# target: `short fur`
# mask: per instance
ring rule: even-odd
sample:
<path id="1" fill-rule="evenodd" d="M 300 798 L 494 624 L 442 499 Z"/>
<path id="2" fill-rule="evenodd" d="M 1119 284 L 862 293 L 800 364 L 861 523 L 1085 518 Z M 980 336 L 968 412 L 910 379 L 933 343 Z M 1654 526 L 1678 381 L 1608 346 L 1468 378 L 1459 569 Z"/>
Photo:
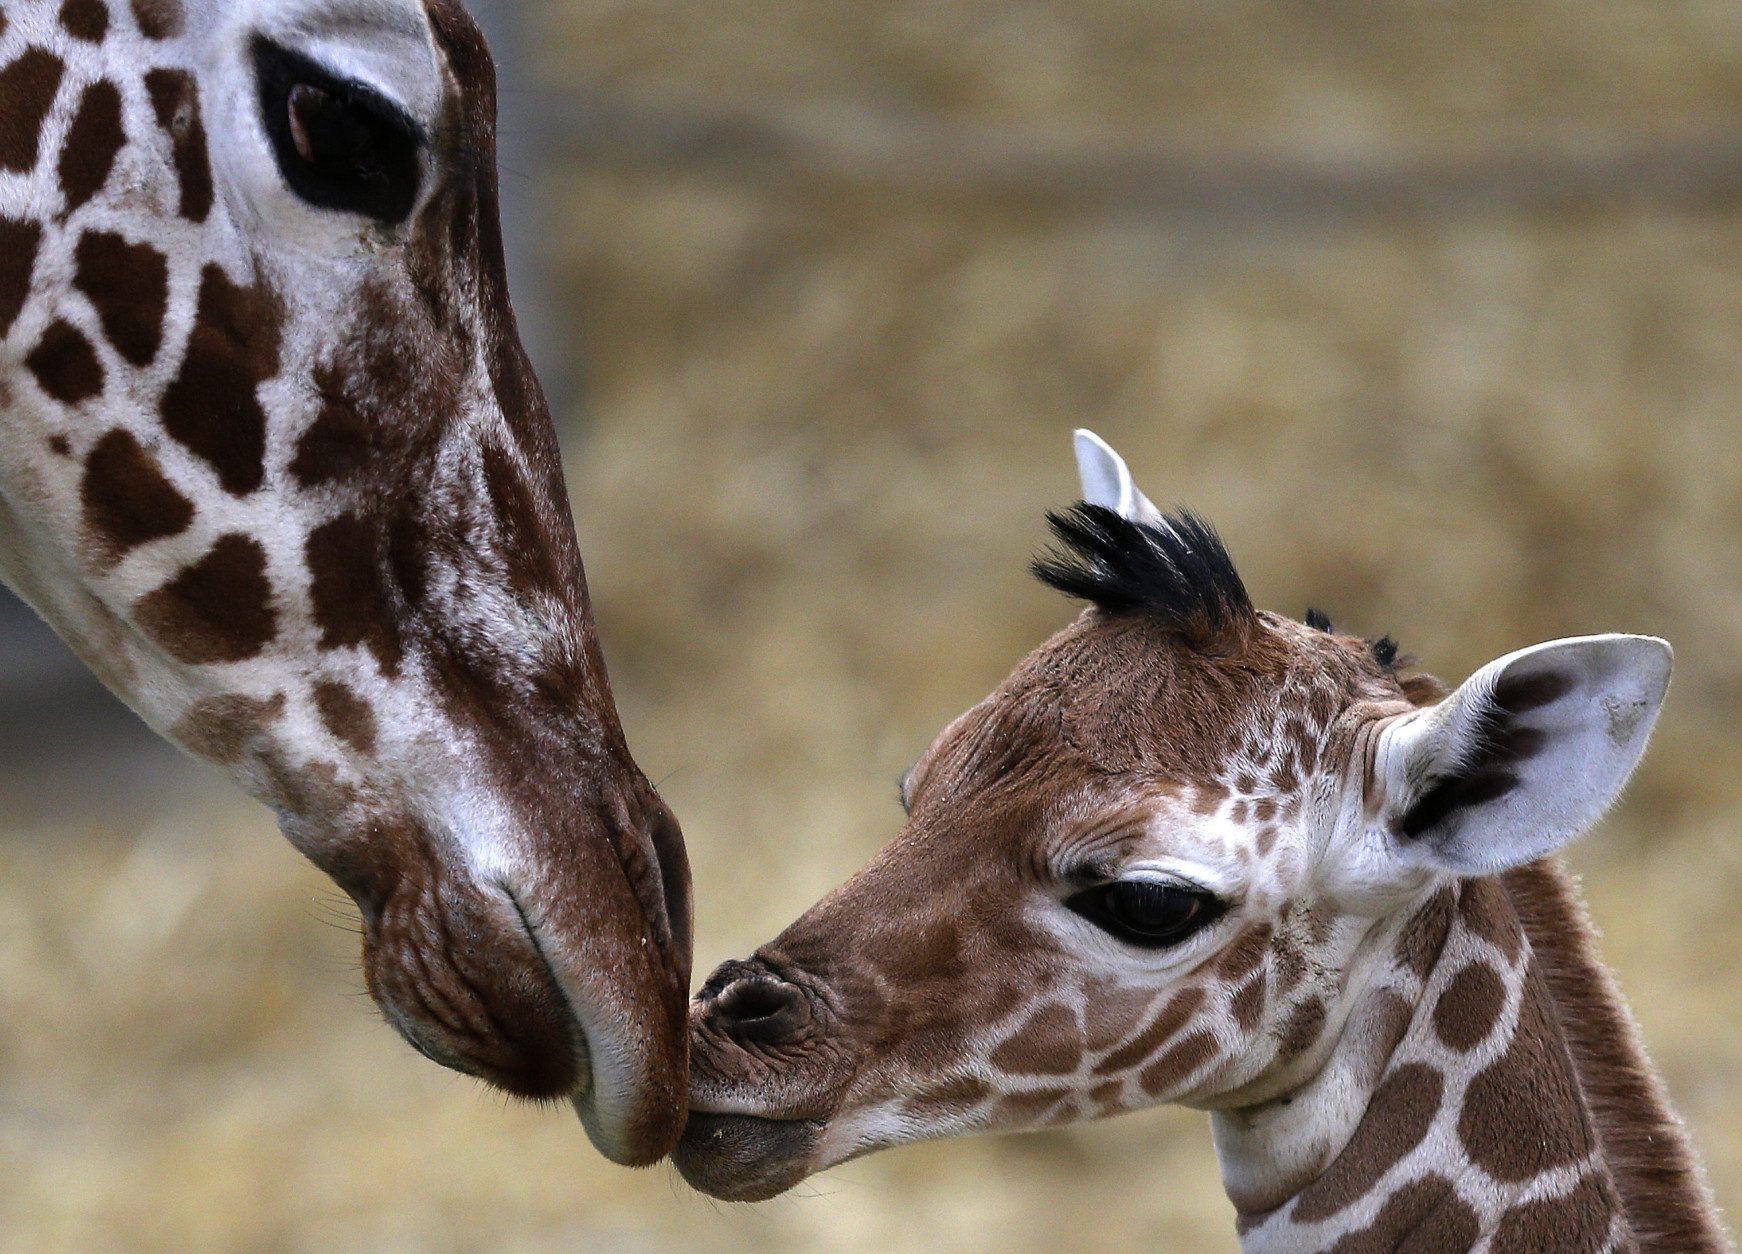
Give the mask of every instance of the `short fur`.
<path id="1" fill-rule="evenodd" d="M 1603 1152 L 1643 1254 L 1720 1254 L 1730 1248 L 1718 1227 L 1716 1205 L 1681 1121 L 1671 1111 L 1661 1082 L 1648 1060 L 1637 1027 L 1607 968 L 1594 956 L 1594 929 L 1559 858 L 1548 858 L 1506 873 L 1501 879 L 1539 959 L 1601 1141 Z"/>

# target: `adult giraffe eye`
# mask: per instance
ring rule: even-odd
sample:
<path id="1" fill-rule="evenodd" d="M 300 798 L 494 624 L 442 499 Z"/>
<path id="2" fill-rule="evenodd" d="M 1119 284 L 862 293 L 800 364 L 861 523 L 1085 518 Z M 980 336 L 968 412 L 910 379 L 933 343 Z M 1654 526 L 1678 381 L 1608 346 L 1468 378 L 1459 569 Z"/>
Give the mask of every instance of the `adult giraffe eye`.
<path id="1" fill-rule="evenodd" d="M 314 62 L 260 37 L 253 48 L 263 121 L 281 174 L 294 193 L 313 206 L 370 217 L 386 225 L 397 225 L 408 216 L 418 196 L 423 132 L 402 110 L 366 85 L 334 76 Z"/>
<path id="2" fill-rule="evenodd" d="M 1145 880 L 1122 880 L 1085 890 L 1066 899 L 1065 906 L 1123 940 L 1146 948 L 1164 948 L 1180 943 L 1218 918 L 1226 907 L 1211 894 L 1174 884 Z"/>

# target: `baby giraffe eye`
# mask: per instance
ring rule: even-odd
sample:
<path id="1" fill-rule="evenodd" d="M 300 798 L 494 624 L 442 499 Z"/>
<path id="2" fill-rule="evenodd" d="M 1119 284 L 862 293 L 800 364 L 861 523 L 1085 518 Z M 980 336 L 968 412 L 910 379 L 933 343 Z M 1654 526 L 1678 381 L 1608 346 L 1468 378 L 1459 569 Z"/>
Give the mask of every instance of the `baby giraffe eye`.
<path id="1" fill-rule="evenodd" d="M 312 205 L 369 217 L 394 226 L 409 214 L 419 191 L 421 131 L 402 111 L 367 86 L 334 77 L 314 62 L 260 38 L 253 46 L 262 115 L 280 171 L 293 192 Z"/>
<path id="2" fill-rule="evenodd" d="M 1211 923 L 1223 913 L 1226 907 L 1210 893 L 1174 884 L 1148 880 L 1123 880 L 1080 891 L 1064 901 L 1066 906 L 1125 942 L 1148 948 L 1165 948 L 1178 944 Z"/>

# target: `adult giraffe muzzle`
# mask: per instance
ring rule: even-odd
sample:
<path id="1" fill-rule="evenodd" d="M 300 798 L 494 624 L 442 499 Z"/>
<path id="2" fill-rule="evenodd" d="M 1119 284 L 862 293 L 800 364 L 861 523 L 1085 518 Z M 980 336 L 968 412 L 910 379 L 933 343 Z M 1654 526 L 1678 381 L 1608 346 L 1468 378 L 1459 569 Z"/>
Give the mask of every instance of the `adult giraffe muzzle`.
<path id="1" fill-rule="evenodd" d="M 494 164 L 494 72 L 480 32 L 454 0 L 6 0 L 0 27 L 0 573 L 153 728 L 229 773 L 277 812 L 285 834 L 358 902 L 369 988 L 393 1026 L 427 1056 L 528 1098 L 571 1098 L 596 1145 L 617 1162 L 646 1163 L 667 1153 L 683 1125 L 690 942 L 688 870 L 678 827 L 627 751 L 599 651 L 549 413 L 519 342 L 504 277 Z"/>

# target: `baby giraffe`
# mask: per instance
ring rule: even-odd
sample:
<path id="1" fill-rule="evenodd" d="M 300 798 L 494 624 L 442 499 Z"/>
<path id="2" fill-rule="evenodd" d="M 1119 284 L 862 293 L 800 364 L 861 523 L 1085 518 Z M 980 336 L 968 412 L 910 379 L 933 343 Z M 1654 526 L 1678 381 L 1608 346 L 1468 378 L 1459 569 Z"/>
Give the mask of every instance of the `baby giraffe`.
<path id="1" fill-rule="evenodd" d="M 1671 649 L 1649 636 L 1603 635 L 1544 643 L 1494 660 L 1449 694 L 1427 676 L 1399 676 L 1395 645 L 1339 635 L 1314 611 L 1304 624 L 1255 609 L 1216 533 L 1194 515 L 1164 516 L 1134 487 L 1122 459 L 1089 432 L 1077 433 L 1085 502 L 1050 521 L 1065 548 L 1037 564 L 1038 576 L 1091 606 L 940 735 L 902 784 L 908 825 L 878 857 L 749 960 L 722 965 L 692 1004 L 691 1116 L 676 1161 L 690 1183 L 723 1199 L 763 1200 L 836 1163 L 886 1146 L 977 1131 L 1034 1129 L 1173 1101 L 1208 1110 L 1243 1249 L 1358 1254 L 1705 1252 L 1728 1248 L 1699 1167 L 1644 1055 L 1625 1005 L 1591 949 L 1591 928 L 1553 851 L 1587 829 L 1615 798 L 1642 753 L 1670 679 Z"/>

